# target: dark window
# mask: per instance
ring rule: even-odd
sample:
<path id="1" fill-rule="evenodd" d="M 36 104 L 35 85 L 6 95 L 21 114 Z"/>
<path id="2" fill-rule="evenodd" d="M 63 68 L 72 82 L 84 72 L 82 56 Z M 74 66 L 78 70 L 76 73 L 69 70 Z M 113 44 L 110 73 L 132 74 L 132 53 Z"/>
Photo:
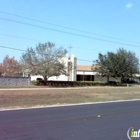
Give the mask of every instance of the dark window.
<path id="1" fill-rule="evenodd" d="M 77 75 L 77 81 L 94 81 L 94 75 Z"/>

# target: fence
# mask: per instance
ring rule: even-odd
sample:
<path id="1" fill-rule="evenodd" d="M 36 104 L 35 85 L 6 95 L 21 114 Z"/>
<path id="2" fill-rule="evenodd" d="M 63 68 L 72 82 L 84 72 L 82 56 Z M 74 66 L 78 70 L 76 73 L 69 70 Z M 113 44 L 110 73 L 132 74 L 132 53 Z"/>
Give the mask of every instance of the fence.
<path id="1" fill-rule="evenodd" d="M 31 82 L 30 77 L 0 77 L 0 85 L 9 86 L 17 86 L 30 85 Z"/>

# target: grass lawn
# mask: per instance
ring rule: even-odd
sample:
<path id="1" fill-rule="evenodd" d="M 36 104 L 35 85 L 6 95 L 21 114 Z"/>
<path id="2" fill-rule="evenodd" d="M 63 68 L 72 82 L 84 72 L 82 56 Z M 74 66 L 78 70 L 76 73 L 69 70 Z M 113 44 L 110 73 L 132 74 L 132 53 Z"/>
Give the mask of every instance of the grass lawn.
<path id="1" fill-rule="evenodd" d="M 35 107 L 53 105 L 67 104 L 84 103 L 96 102 L 105 101 L 121 100 L 136 99 L 140 99 L 140 86 L 134 86 L 130 87 L 101 87 L 78 89 L 46 89 L 38 90 L 40 89 L 30 90 L 1 90 L 0 88 L 0 109 L 7 109 L 18 108 Z"/>

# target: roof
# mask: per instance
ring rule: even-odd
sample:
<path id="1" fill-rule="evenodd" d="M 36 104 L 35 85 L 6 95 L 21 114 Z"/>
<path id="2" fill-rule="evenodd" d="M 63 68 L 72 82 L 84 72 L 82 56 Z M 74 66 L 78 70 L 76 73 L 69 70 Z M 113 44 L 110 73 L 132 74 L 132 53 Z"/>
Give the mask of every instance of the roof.
<path id="1" fill-rule="evenodd" d="M 98 66 L 96 65 L 77 65 L 77 71 L 94 71 L 90 68 L 94 68 Z"/>
<path id="2" fill-rule="evenodd" d="M 77 71 L 93 71 L 91 69 L 91 65 L 89 66 L 81 65 L 77 65 Z"/>

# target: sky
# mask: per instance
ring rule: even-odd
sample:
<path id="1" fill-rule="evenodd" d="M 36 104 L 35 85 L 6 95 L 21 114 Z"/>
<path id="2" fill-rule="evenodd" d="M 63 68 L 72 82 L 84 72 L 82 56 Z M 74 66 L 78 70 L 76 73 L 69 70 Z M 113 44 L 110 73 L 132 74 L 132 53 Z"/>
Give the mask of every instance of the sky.
<path id="1" fill-rule="evenodd" d="M 74 54 L 77 58 L 77 65 L 92 65 L 93 61 L 97 59 L 99 53 L 106 54 L 108 51 L 115 52 L 120 48 L 123 48 L 129 51 L 135 52 L 137 57 L 140 58 L 140 0 L 99 0 L 100 1 L 94 0 L 0 0 L 0 64 L 6 55 L 10 57 L 14 56 L 16 60 L 20 60 L 22 53 L 27 50 L 28 47 L 36 47 L 37 44 L 40 43 L 50 42 L 55 43 L 56 47 L 62 46 L 68 50 L 68 55 Z M 13 48 L 23 50 L 23 51 L 15 50 L 9 48 Z M 70 45 L 73 48 L 69 49 Z"/>

